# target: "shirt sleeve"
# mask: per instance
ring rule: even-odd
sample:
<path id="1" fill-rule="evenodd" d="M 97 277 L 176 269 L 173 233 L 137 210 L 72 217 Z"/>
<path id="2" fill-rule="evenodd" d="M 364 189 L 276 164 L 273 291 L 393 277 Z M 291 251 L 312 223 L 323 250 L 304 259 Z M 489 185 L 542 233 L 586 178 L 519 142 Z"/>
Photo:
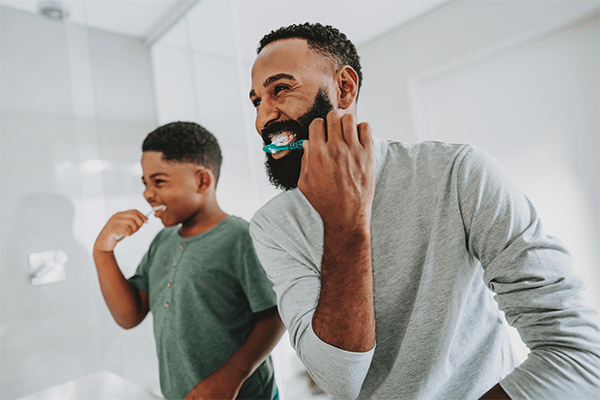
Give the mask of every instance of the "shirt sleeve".
<path id="1" fill-rule="evenodd" d="M 148 273 L 148 268 L 150 264 L 149 256 L 149 252 L 147 252 L 142 259 L 136 270 L 135 274 L 129 278 L 129 282 L 135 287 L 140 290 L 147 292 L 149 292 Z"/>
<path id="2" fill-rule="evenodd" d="M 275 291 L 273 289 L 273 285 L 267 276 L 257 256 L 250 237 L 246 228 L 243 236 L 238 243 L 242 248 L 240 252 L 240 263 L 242 267 L 241 274 L 241 283 L 253 313 L 256 313 L 277 306 Z"/>
<path id="3" fill-rule="evenodd" d="M 150 287 L 149 282 L 149 270 L 152 260 L 152 256 L 161 239 L 160 239 L 163 234 L 164 230 L 161 230 L 153 240 L 149 248 L 148 252 L 144 255 L 133 276 L 128 279 L 131 284 L 138 289 L 147 292 L 149 292 Z"/>
<path id="4" fill-rule="evenodd" d="M 574 272 L 570 254 L 559 240 L 545 234 L 535 209 L 497 160 L 480 150 L 471 148 L 463 160 L 458 186 L 460 204 L 470 253 L 481 261 L 484 271 L 484 282 L 495 294 L 495 299 L 510 325 L 517 329 L 523 341 L 531 351 L 526 360 L 499 383 L 512 399 L 597 399 L 600 386 L 600 333 L 598 312 L 586 304 L 582 294 L 583 284 Z"/>
<path id="5" fill-rule="evenodd" d="M 277 215 L 277 223 L 272 223 L 265 215 L 258 213 L 252 220 L 250 231 L 258 255 L 269 278 L 273 282 L 280 314 L 289 334 L 291 344 L 317 385 L 335 398 L 354 399 L 358 396 L 373 357 L 374 349 L 363 353 L 345 351 L 324 342 L 312 330 L 312 318 L 318 301 L 320 290 L 320 257 L 323 253 L 315 252 L 314 246 L 307 245 L 307 240 L 314 240 L 317 235 L 314 229 L 309 229 L 305 226 L 300 227 L 293 216 L 288 218 L 275 207 L 269 210 L 270 214 Z M 322 231 L 320 237 L 322 243 Z"/>

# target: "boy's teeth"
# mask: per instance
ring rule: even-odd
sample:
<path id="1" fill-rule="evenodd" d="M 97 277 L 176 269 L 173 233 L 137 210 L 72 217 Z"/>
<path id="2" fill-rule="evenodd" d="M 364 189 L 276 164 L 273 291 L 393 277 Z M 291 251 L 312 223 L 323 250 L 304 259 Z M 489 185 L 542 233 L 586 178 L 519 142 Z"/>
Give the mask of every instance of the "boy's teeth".
<path id="1" fill-rule="evenodd" d="M 162 211 L 166 209 L 166 206 L 164 205 L 161 205 L 153 207 L 154 211 Z"/>

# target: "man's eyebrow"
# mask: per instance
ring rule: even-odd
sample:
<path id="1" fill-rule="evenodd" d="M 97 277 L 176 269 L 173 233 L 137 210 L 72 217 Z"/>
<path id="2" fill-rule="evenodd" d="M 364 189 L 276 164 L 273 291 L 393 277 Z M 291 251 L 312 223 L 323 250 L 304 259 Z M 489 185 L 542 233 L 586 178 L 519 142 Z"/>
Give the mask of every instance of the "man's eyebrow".
<path id="1" fill-rule="evenodd" d="M 274 82 L 281 79 L 295 80 L 295 78 L 291 75 L 283 73 L 281 73 L 272 76 L 266 79 L 263 83 L 263 87 L 267 87 L 268 86 Z"/>
<path id="2" fill-rule="evenodd" d="M 291 75 L 284 73 L 280 73 L 267 78 L 263 83 L 263 87 L 267 87 L 268 86 L 274 82 L 281 79 L 295 80 L 295 78 Z M 249 94 L 250 99 L 256 95 L 255 90 L 251 90 Z"/>

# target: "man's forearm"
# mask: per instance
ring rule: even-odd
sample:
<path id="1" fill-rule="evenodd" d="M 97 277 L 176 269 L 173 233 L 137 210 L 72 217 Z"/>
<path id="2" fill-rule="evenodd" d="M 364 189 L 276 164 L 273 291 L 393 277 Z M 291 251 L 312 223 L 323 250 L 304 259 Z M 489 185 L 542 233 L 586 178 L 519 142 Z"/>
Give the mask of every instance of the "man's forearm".
<path id="1" fill-rule="evenodd" d="M 349 233 L 345 233 L 338 230 L 330 233 L 325 226 L 320 298 L 313 317 L 312 324 L 316 335 L 325 342 L 341 349 L 354 352 L 367 352 L 375 346 L 375 321 L 373 291 L 373 279 L 371 259 L 371 241 L 370 230 L 367 226 Z"/>

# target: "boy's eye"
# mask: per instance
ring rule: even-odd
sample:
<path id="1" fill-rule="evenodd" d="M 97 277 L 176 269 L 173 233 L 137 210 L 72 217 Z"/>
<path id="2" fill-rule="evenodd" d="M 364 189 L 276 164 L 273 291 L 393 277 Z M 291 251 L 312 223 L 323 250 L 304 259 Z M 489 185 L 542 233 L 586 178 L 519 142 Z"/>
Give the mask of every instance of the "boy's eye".
<path id="1" fill-rule="evenodd" d="M 255 99 L 251 101 L 253 102 L 251 103 L 255 106 L 253 107 L 257 107 L 259 106 L 261 102 L 260 99 Z"/>

